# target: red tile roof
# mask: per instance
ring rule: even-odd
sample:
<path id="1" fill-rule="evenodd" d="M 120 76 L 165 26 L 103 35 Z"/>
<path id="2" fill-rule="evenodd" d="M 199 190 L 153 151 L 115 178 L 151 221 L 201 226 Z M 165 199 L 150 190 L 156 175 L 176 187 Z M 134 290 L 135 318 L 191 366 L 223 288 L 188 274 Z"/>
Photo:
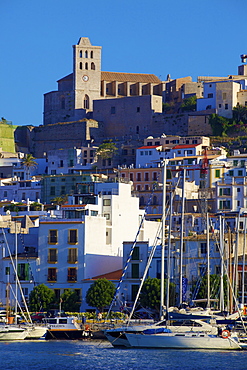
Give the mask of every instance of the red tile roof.
<path id="1" fill-rule="evenodd" d="M 143 146 L 136 149 L 152 149 L 162 146 L 160 145 L 154 145 L 152 146 Z"/>
<path id="2" fill-rule="evenodd" d="M 181 149 L 190 148 L 194 148 L 200 144 L 189 144 L 187 145 L 177 145 L 171 149 Z"/>

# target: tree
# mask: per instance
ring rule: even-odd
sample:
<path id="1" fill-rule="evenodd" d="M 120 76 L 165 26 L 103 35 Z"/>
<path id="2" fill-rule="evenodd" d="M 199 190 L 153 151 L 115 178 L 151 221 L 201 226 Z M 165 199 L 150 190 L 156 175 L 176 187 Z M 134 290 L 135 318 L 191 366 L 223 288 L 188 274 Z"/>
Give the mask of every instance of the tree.
<path id="1" fill-rule="evenodd" d="M 31 311 L 45 311 L 51 309 L 55 301 L 55 294 L 53 290 L 48 288 L 45 284 L 41 284 L 37 286 L 30 292 L 29 297 L 29 307 Z"/>
<path id="2" fill-rule="evenodd" d="M 52 199 L 52 200 L 50 201 L 56 205 L 61 205 L 65 204 L 68 200 L 68 196 L 66 195 L 62 196 L 59 196 Z"/>
<path id="3" fill-rule="evenodd" d="M 32 154 L 26 154 L 23 160 L 22 159 L 22 164 L 26 170 L 27 174 L 27 179 L 29 179 L 30 175 L 30 170 L 33 168 L 37 167 L 37 161 L 36 163 L 34 156 L 33 158 Z"/>
<path id="4" fill-rule="evenodd" d="M 197 98 L 196 95 L 193 95 L 189 97 L 184 99 L 182 104 L 181 105 L 181 110 L 184 112 L 195 111 L 196 109 L 197 102 Z"/>
<path id="5" fill-rule="evenodd" d="M 237 106 L 233 108 L 233 121 L 234 119 L 237 123 L 242 122 L 246 124 L 247 122 L 247 106 L 243 106 L 238 104 Z"/>
<path id="6" fill-rule="evenodd" d="M 148 277 L 144 283 L 141 291 L 140 298 L 140 302 L 142 306 L 149 308 L 154 309 L 159 313 L 160 307 L 161 285 L 161 280 L 157 278 L 152 278 Z M 175 285 L 174 283 L 170 283 L 170 292 L 169 297 L 170 301 L 170 305 L 175 305 Z M 164 289 L 165 297 L 166 295 L 166 281 L 165 279 Z"/>
<path id="7" fill-rule="evenodd" d="M 211 114 L 209 118 L 209 124 L 211 125 L 213 133 L 213 135 L 218 136 L 226 135 L 228 130 L 230 126 L 230 120 L 224 117 L 220 116 L 216 114 Z"/>
<path id="8" fill-rule="evenodd" d="M 114 296 L 115 290 L 115 285 L 110 281 L 104 278 L 103 279 L 99 279 L 92 284 L 91 285 L 87 292 L 86 297 L 86 301 L 89 306 L 96 307 L 101 313 L 105 307 L 110 305 L 111 302 Z"/>
<path id="9" fill-rule="evenodd" d="M 61 294 L 62 306 L 61 304 L 62 308 L 63 311 L 72 312 L 79 312 L 80 308 L 80 304 L 78 301 L 78 296 L 76 292 L 69 289 L 66 289 L 62 295 Z"/>
<path id="10" fill-rule="evenodd" d="M 96 151 L 97 156 L 101 157 L 102 159 L 106 159 L 111 158 L 115 155 L 118 149 L 117 148 L 115 144 L 110 140 L 106 142 L 104 142 L 100 145 Z"/>
<path id="11" fill-rule="evenodd" d="M 213 275 L 210 275 L 210 298 L 213 299 L 219 299 L 220 289 L 220 276 L 215 274 L 211 274 Z M 200 285 L 196 299 L 207 299 L 207 285 L 208 287 L 207 280 L 207 275 L 204 275 L 201 281 Z M 227 277 L 225 276 L 223 277 L 224 295 L 224 300 L 226 304 L 227 298 Z M 206 307 L 206 302 L 201 303 L 202 307 Z"/>

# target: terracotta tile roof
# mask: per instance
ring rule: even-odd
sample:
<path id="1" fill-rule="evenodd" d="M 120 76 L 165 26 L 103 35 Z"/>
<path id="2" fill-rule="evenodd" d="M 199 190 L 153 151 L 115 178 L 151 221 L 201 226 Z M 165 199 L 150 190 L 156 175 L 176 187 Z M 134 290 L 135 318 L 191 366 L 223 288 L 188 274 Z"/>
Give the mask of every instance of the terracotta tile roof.
<path id="1" fill-rule="evenodd" d="M 101 75 L 101 80 L 104 81 L 109 81 L 130 82 L 153 83 L 157 84 L 161 83 L 161 81 L 158 77 L 153 74 L 147 74 L 131 73 L 111 72 L 103 72 L 102 70 Z"/>
<path id="2" fill-rule="evenodd" d="M 192 145 L 188 144 L 189 145 L 177 145 L 171 149 L 181 149 L 190 148 L 194 148 L 199 145 L 201 144 L 196 144 Z"/>
<path id="3" fill-rule="evenodd" d="M 143 146 L 136 149 L 153 149 L 159 147 L 161 147 L 161 145 L 155 145 L 151 146 Z"/>
<path id="4" fill-rule="evenodd" d="M 121 270 L 117 270 L 112 272 L 107 273 L 93 277 L 92 276 L 92 280 L 98 280 L 96 279 L 106 278 L 108 280 L 120 280 L 120 279 L 122 275 L 122 268 Z"/>
<path id="5" fill-rule="evenodd" d="M 126 82 L 130 82 L 137 83 L 135 82 L 146 83 L 151 83 L 158 84 L 162 82 L 158 77 L 153 74 L 147 74 L 131 73 L 111 72 L 106 72 L 102 71 L 101 74 L 101 80 L 103 81 L 107 81 L 111 82 L 112 81 Z M 72 80 L 73 78 L 73 73 L 70 74 L 56 81 L 58 82 Z"/>

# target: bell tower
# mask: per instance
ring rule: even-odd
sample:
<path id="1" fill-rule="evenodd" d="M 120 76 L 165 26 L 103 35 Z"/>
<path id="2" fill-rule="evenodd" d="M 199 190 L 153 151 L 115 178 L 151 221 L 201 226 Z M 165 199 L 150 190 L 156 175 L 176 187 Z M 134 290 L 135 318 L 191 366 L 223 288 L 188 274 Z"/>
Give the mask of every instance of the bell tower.
<path id="1" fill-rule="evenodd" d="M 78 44 L 73 46 L 73 88 L 75 96 L 75 109 L 85 109 L 88 111 L 92 111 L 93 107 L 93 100 L 100 99 L 101 77 L 101 46 L 92 46 L 89 38 L 83 37 L 79 39 Z"/>

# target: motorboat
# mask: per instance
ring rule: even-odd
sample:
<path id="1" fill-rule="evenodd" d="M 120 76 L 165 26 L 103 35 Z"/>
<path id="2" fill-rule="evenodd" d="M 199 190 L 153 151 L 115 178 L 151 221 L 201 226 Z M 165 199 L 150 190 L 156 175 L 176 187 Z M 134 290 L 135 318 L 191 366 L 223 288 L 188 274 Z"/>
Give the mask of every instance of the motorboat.
<path id="1" fill-rule="evenodd" d="M 79 339 L 83 339 L 92 337 L 91 331 L 85 325 L 85 329 L 77 323 L 77 318 L 73 316 L 62 316 L 58 315 L 58 316 L 43 319 L 43 321 L 47 327 L 47 332 L 45 338 L 46 340 L 59 339 L 72 340 Z"/>
<path id="2" fill-rule="evenodd" d="M 13 341 L 24 340 L 28 334 L 28 330 L 17 325 L 0 325 L 0 341 Z"/>

